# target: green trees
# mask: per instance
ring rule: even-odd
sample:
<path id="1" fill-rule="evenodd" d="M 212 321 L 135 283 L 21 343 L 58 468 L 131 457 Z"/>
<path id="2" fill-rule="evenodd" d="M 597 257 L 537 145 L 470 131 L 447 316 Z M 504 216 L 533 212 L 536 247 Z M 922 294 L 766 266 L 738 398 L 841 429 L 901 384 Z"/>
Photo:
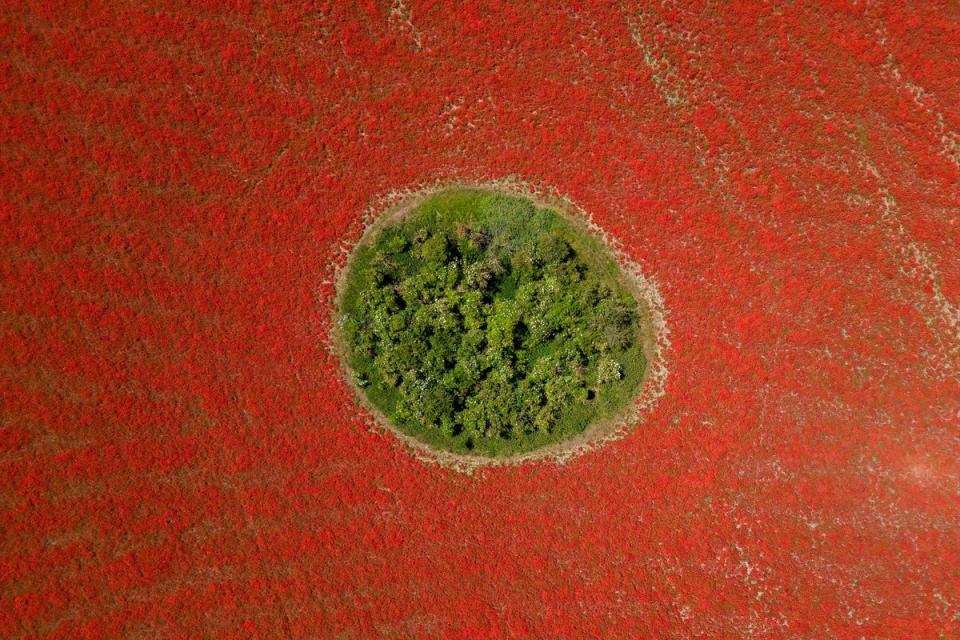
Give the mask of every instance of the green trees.
<path id="1" fill-rule="evenodd" d="M 494 455 L 523 451 L 568 437 L 622 405 L 637 385 L 645 367 L 640 342 L 640 322 L 636 302 L 611 273 L 612 259 L 598 251 L 597 241 L 581 236 L 556 214 L 518 198 L 465 191 L 454 197 L 430 199 L 397 224 L 384 228 L 358 256 L 349 274 L 343 302 L 343 336 L 356 385 L 400 428 L 431 443 L 453 451 Z"/>
<path id="2" fill-rule="evenodd" d="M 428 236 L 428 238 L 420 244 L 420 254 L 423 260 L 430 265 L 435 266 L 445 265 L 448 258 L 448 248 L 446 235 L 442 232 L 434 232 Z"/>

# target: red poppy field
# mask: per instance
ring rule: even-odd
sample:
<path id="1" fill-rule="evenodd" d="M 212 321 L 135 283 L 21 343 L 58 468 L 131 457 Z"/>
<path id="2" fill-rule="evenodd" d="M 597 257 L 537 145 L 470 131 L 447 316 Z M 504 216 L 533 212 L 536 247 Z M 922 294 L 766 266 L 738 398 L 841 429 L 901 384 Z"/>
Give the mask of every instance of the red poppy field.
<path id="1" fill-rule="evenodd" d="M 24 3 L 6 0 L 0 20 L 0 638 L 957 638 L 960 630 L 960 13 L 956 3 L 685 3 L 384 2 L 260 5 L 249 3 Z M 360 408 L 329 349 L 335 276 L 371 216 L 393 194 L 438 183 L 506 180 L 564 196 L 583 208 L 660 290 L 667 329 L 664 394 L 623 437 L 562 463 L 540 461 L 463 473 L 422 461 Z"/>

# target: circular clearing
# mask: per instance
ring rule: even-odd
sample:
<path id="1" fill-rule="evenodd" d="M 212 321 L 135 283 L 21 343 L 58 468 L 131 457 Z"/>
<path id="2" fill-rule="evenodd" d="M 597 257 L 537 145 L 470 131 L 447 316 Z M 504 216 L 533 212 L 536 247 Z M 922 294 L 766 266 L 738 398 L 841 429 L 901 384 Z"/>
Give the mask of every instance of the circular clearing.
<path id="1" fill-rule="evenodd" d="M 367 228 L 339 276 L 334 343 L 351 386 L 379 422 L 434 459 L 461 467 L 545 457 L 562 458 L 590 443 L 610 437 L 635 414 L 640 396 L 652 376 L 662 380 L 655 327 L 662 326 L 659 298 L 633 265 L 627 265 L 586 220 L 561 202 L 547 204 L 526 194 L 482 187 L 451 186 L 415 194 L 385 212 Z"/>

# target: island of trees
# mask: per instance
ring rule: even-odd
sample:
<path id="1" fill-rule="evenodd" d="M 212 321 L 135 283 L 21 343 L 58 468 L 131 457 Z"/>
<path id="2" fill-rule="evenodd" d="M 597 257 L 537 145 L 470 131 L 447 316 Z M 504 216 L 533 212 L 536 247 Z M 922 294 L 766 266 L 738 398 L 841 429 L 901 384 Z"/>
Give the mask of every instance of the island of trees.
<path id="1" fill-rule="evenodd" d="M 371 238 L 361 243 L 350 262 L 340 303 L 342 344 L 356 386 L 395 427 L 439 449 L 472 455 L 503 456 L 529 451 L 582 432 L 591 422 L 612 416 L 630 400 L 641 381 L 645 367 L 638 304 L 625 285 L 617 264 L 598 240 L 553 211 L 516 196 L 476 190 L 455 190 L 435 194 L 396 220 L 377 227 Z"/>

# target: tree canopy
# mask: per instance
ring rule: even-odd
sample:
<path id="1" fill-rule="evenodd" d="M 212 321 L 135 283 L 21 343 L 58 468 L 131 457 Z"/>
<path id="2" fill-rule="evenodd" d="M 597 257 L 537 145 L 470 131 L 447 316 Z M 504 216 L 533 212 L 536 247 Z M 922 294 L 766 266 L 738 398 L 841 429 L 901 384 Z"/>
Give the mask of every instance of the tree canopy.
<path id="1" fill-rule="evenodd" d="M 398 220 L 380 227 L 370 240 L 361 244 L 350 264 L 341 304 L 343 340 L 356 385 L 396 427 L 434 446 L 454 452 L 496 456 L 524 452 L 567 438 L 584 430 L 594 420 L 610 416 L 631 399 L 645 369 L 638 304 L 625 285 L 616 262 L 597 239 L 571 225 L 558 214 L 522 198 L 483 191 L 459 190 L 437 193 Z"/>

